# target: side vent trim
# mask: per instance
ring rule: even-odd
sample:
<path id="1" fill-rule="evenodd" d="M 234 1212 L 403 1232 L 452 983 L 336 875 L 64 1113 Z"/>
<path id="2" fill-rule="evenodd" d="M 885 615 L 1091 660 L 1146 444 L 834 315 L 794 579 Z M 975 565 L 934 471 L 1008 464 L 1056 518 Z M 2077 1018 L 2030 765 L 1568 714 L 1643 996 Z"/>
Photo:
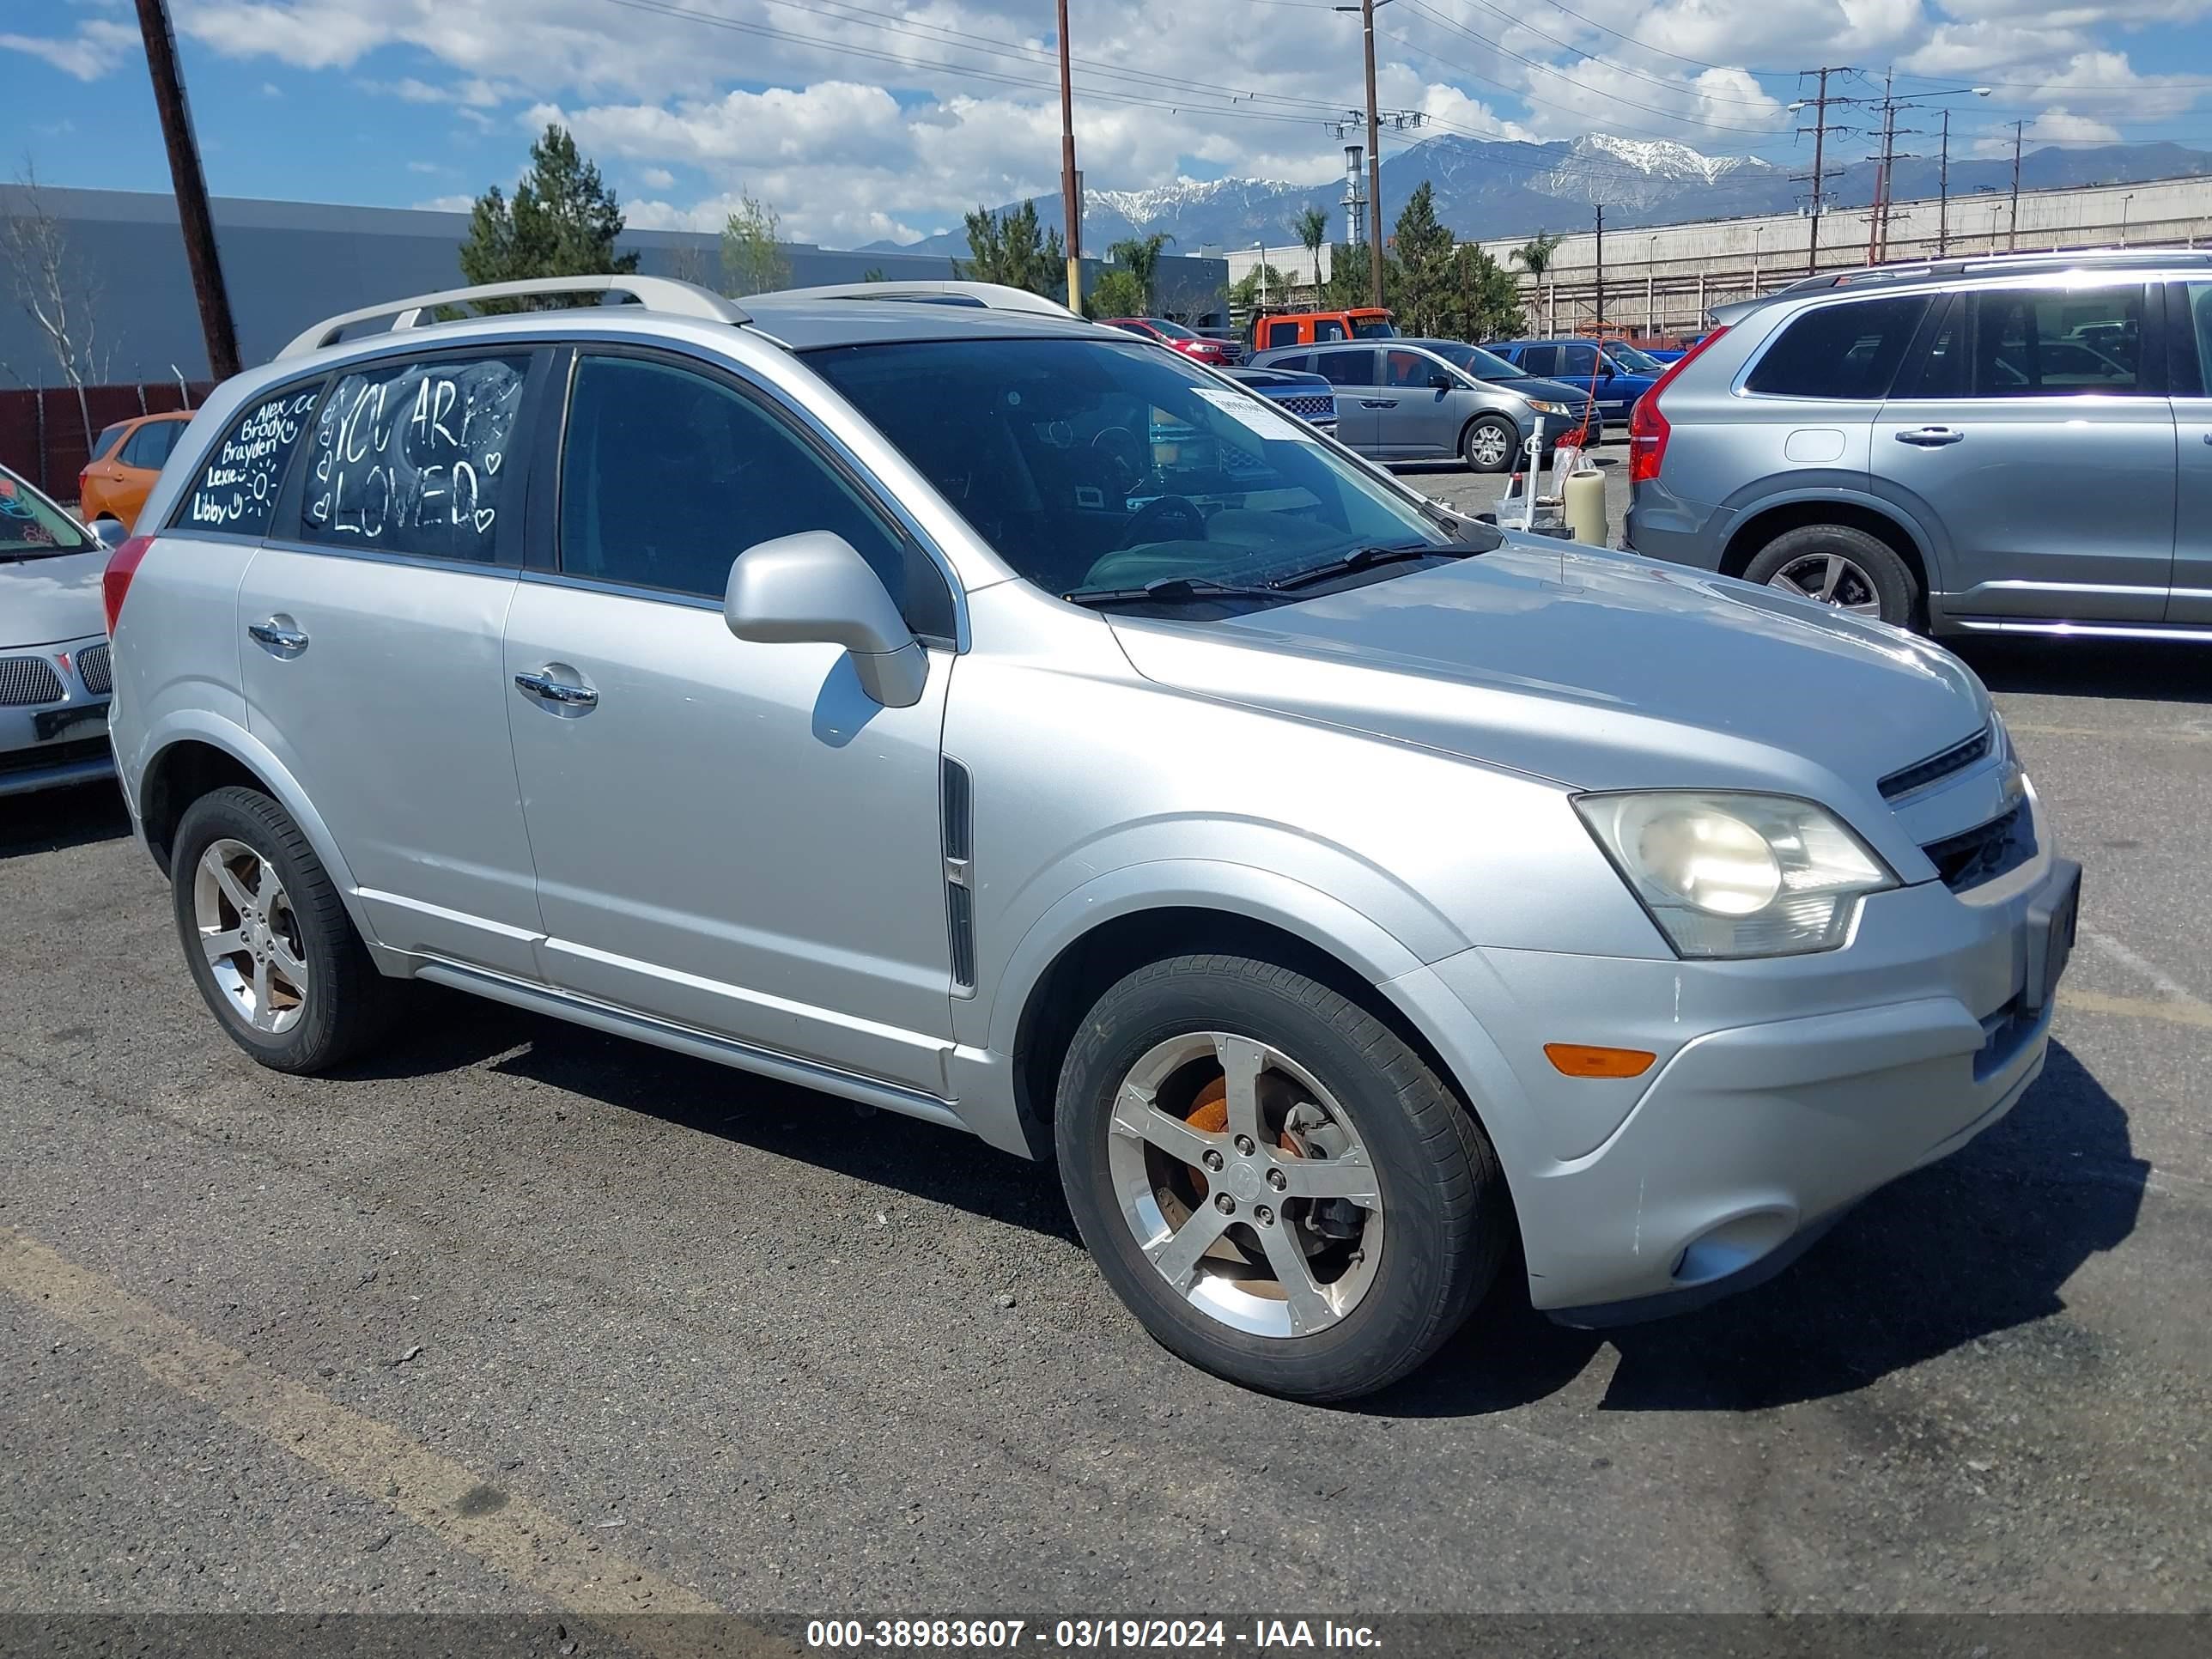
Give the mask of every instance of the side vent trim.
<path id="1" fill-rule="evenodd" d="M 969 771 L 962 763 L 947 756 L 941 761 L 940 825 L 944 859 L 952 992 L 956 997 L 972 997 L 975 991 L 975 953 L 971 868 L 973 823 L 972 784 Z"/>

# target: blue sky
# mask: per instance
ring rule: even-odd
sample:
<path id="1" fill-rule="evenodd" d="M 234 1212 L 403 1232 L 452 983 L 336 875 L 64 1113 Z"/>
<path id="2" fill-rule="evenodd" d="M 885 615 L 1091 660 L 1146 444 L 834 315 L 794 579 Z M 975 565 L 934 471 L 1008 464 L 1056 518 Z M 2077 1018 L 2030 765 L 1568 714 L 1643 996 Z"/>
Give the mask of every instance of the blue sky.
<path id="1" fill-rule="evenodd" d="M 775 206 L 788 234 L 837 246 L 915 237 L 955 223 L 962 207 L 1056 189 L 1058 120 L 1049 0 L 171 0 L 210 186 L 217 194 L 397 205 L 457 203 L 517 173 L 532 134 L 550 118 L 570 125 L 641 225 L 715 224 L 742 191 Z M 1423 114 L 1428 131 L 1549 140 L 1594 132 L 1805 165 L 1788 103 L 1801 94 L 1795 70 L 1823 63 L 1896 70 L 1901 91 L 1989 83 L 1989 97 L 1959 99 L 1954 140 L 1962 152 L 2009 147 L 2009 122 L 2027 121 L 2031 144 L 2170 139 L 2212 149 L 2212 0 L 2134 0 L 2075 5 L 1996 0 L 1397 0 L 1378 15 L 1382 103 Z M 1229 174 L 1320 180 L 1342 166 L 1329 121 L 1360 97 L 1358 26 L 1321 0 L 1073 0 L 1081 161 L 1091 186 L 1132 190 Z M 10 173 L 28 159 L 48 184 L 164 190 L 166 165 L 129 0 L 0 0 L 0 64 L 11 70 L 5 127 Z M 1863 94 L 1878 78 L 1838 82 Z"/>

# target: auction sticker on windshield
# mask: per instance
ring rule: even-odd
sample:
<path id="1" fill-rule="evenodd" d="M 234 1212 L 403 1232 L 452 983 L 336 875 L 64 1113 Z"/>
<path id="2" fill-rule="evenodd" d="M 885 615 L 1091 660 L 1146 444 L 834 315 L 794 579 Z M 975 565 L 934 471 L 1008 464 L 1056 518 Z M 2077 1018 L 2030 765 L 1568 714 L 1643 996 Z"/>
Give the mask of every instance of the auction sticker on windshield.
<path id="1" fill-rule="evenodd" d="M 1297 422 L 1259 400 L 1242 393 L 1220 388 L 1194 387 L 1197 396 L 1267 440 L 1314 442 L 1316 434 Z"/>

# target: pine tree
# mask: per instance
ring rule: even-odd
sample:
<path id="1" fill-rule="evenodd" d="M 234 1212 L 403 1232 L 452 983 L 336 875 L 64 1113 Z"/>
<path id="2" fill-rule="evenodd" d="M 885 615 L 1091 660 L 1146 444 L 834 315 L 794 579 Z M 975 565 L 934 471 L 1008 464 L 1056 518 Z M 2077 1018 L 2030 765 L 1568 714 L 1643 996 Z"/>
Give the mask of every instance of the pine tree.
<path id="1" fill-rule="evenodd" d="M 632 272 L 637 268 L 637 252 L 616 253 L 615 247 L 625 224 L 613 191 L 604 185 L 598 168 L 580 155 L 570 133 L 552 124 L 531 148 L 532 172 L 516 188 L 511 204 L 495 185 L 474 204 L 469 235 L 459 252 L 462 272 L 471 284 L 558 276 Z M 521 308 L 508 302 L 485 309 Z"/>
<path id="2" fill-rule="evenodd" d="M 1025 289 L 1049 297 L 1064 299 L 1066 290 L 1065 248 L 1058 230 L 1042 234 L 1033 200 L 1000 216 L 981 206 L 963 216 L 971 257 L 966 261 L 955 261 L 956 276 L 961 279 L 999 283 Z"/>

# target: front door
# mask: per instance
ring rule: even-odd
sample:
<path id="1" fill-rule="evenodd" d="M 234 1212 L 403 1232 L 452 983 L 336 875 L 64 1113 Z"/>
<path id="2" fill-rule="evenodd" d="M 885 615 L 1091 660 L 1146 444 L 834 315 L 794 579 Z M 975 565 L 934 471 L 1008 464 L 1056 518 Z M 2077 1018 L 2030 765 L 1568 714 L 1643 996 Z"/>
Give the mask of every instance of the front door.
<path id="1" fill-rule="evenodd" d="M 935 567 L 897 531 L 850 472 L 769 397 L 732 376 L 665 356 L 585 352 L 574 375 L 558 493 L 556 568 L 525 577 L 507 617 L 505 699 L 545 922 L 545 977 L 577 993 L 773 1051 L 944 1096 L 951 985 L 939 801 L 941 715 L 953 656 L 933 648 L 926 695 L 912 708 L 885 709 L 866 697 L 842 648 L 739 641 L 726 628 L 721 606 L 732 562 L 749 545 L 805 530 L 834 530 L 862 551 L 925 637 L 951 633 L 951 599 Z"/>
<path id="2" fill-rule="evenodd" d="M 1313 356 L 1313 370 L 1329 380 L 1335 392 L 1339 441 L 1362 454 L 1378 458 L 1387 454 L 1386 411 L 1395 403 L 1379 383 L 1376 349 L 1362 346 L 1318 351 Z"/>
<path id="3" fill-rule="evenodd" d="M 2176 491 L 2175 416 L 2164 387 L 2160 343 L 2145 324 L 2145 288 L 2140 282 L 2003 288 L 1955 296 L 1933 329 L 1916 385 L 1908 372 L 1874 424 L 1871 472 L 1876 491 L 1899 500 L 1937 539 L 1943 611 L 1951 617 L 2155 622 L 2164 617 L 2172 566 Z"/>
<path id="4" fill-rule="evenodd" d="M 2174 556 L 2166 621 L 2203 626 L 2212 623 L 2212 281 L 2172 284 L 2167 290 L 2169 358 L 2178 463 Z"/>
<path id="5" fill-rule="evenodd" d="M 277 757 L 324 818 L 355 878 L 368 921 L 383 944 L 512 974 L 534 975 L 539 927 L 531 860 L 511 759 L 501 657 L 501 627 L 516 586 L 526 465 L 510 437 L 527 429 L 528 405 L 544 374 L 544 356 L 526 349 L 410 357 L 346 370 L 309 410 L 290 404 L 211 464 L 234 482 L 209 497 L 210 522 L 250 512 L 269 487 L 262 461 L 283 424 L 310 422 L 268 543 L 257 550 L 237 591 L 238 649 L 249 730 Z"/>
<path id="6" fill-rule="evenodd" d="M 1441 388 L 1430 384 L 1434 379 L 1454 379 L 1438 362 L 1419 351 L 1402 347 L 1382 349 L 1383 374 L 1388 397 L 1395 399 L 1395 407 L 1383 416 L 1386 453 L 1407 459 L 1440 459 L 1457 454 L 1459 417 L 1462 402 L 1453 395 L 1457 383 Z"/>

